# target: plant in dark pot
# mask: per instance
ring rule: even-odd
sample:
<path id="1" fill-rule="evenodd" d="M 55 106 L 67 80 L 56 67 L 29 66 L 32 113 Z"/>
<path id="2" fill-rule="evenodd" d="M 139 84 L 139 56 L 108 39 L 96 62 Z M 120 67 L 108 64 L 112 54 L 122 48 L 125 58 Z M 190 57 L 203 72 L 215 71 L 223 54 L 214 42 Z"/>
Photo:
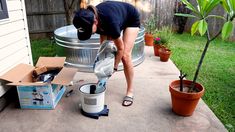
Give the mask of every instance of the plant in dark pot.
<path id="1" fill-rule="evenodd" d="M 199 99 L 201 98 L 204 92 L 204 88 L 200 83 L 196 82 L 199 74 L 199 72 L 208 48 L 211 42 L 221 34 L 222 34 L 222 39 L 224 39 L 228 38 L 233 30 L 233 24 L 232 22 L 235 17 L 235 1 L 233 0 L 196 0 L 197 4 L 195 8 L 188 0 L 180 0 L 187 6 L 185 7 L 192 11 L 192 14 L 184 14 L 176 13 L 177 16 L 188 17 L 196 18 L 196 20 L 193 24 L 191 28 L 191 35 L 193 35 L 198 31 L 201 36 L 206 36 L 207 40 L 203 51 L 198 64 L 193 80 L 182 80 L 185 76 L 181 71 L 180 80 L 176 80 L 170 83 L 169 88 L 171 94 L 172 104 L 172 108 L 175 113 L 179 115 L 185 116 L 189 116 L 192 115 L 195 109 Z M 216 34 L 212 36 L 213 35 L 209 32 L 208 25 L 208 20 L 211 18 L 224 19 L 224 24 L 222 28 Z M 217 7 L 220 6 L 220 3 L 227 14 L 227 17 L 225 18 L 222 16 L 212 14 L 212 10 Z"/>
<path id="2" fill-rule="evenodd" d="M 171 55 L 170 45 L 172 36 L 173 32 L 172 34 L 171 28 L 164 26 L 166 27 L 162 27 L 162 29 L 157 32 L 156 35 L 157 36 L 159 36 L 154 39 L 154 52 L 156 52 L 155 55 L 159 53 L 160 61 L 165 62 L 167 62 L 169 59 Z M 161 46 L 158 46 L 159 45 Z"/>
<path id="3" fill-rule="evenodd" d="M 153 42 L 154 38 L 153 35 L 156 30 L 156 17 L 152 14 L 151 16 L 144 21 L 145 33 L 145 44 L 148 46 L 153 46 Z"/>

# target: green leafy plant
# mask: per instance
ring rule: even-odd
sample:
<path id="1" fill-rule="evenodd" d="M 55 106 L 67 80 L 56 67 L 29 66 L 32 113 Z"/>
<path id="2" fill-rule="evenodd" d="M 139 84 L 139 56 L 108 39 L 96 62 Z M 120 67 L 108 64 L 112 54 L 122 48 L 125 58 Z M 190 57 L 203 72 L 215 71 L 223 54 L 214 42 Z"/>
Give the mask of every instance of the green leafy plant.
<path id="1" fill-rule="evenodd" d="M 174 15 L 185 17 L 189 17 L 198 19 L 193 23 L 193 24 L 191 28 L 191 35 L 194 35 L 198 31 L 201 36 L 206 35 L 207 40 L 203 51 L 198 64 L 196 71 L 194 76 L 192 85 L 189 91 L 191 92 L 195 90 L 197 91 L 196 87 L 195 89 L 195 85 L 200 69 L 202 64 L 208 48 L 211 42 L 215 39 L 222 33 L 222 39 L 224 40 L 228 38 L 233 30 L 233 24 L 232 22 L 235 17 L 235 1 L 233 0 L 196 0 L 197 4 L 197 8 L 196 8 L 187 0 L 181 0 L 186 6 L 189 10 L 191 10 L 193 14 L 185 14 L 177 13 Z M 208 28 L 208 24 L 207 20 L 214 17 L 215 18 L 222 19 L 225 21 L 223 27 L 216 35 L 212 36 L 211 35 Z M 211 11 L 220 4 L 221 4 L 223 8 L 226 12 L 227 14 L 227 18 L 222 17 L 224 16 L 215 15 L 211 14 Z"/>
<path id="2" fill-rule="evenodd" d="M 159 44 L 168 48 L 170 48 L 170 46 L 172 39 L 173 34 L 171 28 L 167 26 L 162 27 L 159 31 L 158 31 L 154 34 L 155 38 L 154 40 L 154 44 Z"/>
<path id="3" fill-rule="evenodd" d="M 160 37 L 155 37 L 154 40 L 154 44 L 159 45 L 163 42 L 162 41 Z"/>
<path id="4" fill-rule="evenodd" d="M 149 15 L 151 16 L 144 21 L 144 25 L 146 32 L 150 34 L 154 34 L 154 33 L 156 30 L 156 21 L 157 21 L 155 16 L 152 14 L 153 15 Z"/>

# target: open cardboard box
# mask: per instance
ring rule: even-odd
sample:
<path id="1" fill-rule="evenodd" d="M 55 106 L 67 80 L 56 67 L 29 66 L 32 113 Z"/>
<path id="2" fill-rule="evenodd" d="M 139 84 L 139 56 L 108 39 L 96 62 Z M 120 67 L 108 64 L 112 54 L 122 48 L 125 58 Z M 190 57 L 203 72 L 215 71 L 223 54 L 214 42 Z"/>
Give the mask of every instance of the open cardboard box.
<path id="1" fill-rule="evenodd" d="M 33 71 L 35 67 L 28 64 L 20 64 L 16 66 L 4 74 L 5 75 L 0 76 L 0 79 L 10 82 L 6 85 L 12 85 L 17 87 L 17 90 L 20 104 L 21 108 L 38 109 L 54 109 L 58 102 L 61 98 L 64 92 L 65 92 L 66 86 L 70 85 L 77 70 L 76 68 L 70 68 L 64 67 L 65 57 L 40 57 L 36 65 L 36 67 L 58 68 L 62 68 L 61 70 L 55 77 L 51 83 L 41 83 L 33 82 L 33 76 L 32 78 Z"/>

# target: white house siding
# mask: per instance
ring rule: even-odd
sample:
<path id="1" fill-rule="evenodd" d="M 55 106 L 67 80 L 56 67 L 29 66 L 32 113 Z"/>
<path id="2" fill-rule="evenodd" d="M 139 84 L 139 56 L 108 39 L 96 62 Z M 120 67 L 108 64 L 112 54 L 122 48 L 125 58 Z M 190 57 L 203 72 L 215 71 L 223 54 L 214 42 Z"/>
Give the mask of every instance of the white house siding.
<path id="1" fill-rule="evenodd" d="M 32 64 L 32 58 L 30 45 L 29 36 L 26 17 L 25 4 L 24 0 L 8 0 L 6 1 L 8 10 L 9 18 L 7 19 L 0 20 L 0 75 L 4 74 L 6 72 L 13 67 L 20 63 Z M 1 81 L 0 84 L 0 97 L 6 92 L 8 88 L 4 87 L 1 84 L 5 83 Z"/>

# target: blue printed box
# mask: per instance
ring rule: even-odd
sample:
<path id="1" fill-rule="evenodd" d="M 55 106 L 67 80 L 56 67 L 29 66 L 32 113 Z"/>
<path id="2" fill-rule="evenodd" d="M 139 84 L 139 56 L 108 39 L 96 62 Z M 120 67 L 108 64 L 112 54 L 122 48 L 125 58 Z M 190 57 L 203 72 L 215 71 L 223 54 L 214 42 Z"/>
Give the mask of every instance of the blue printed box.
<path id="1" fill-rule="evenodd" d="M 62 97 L 66 89 L 66 86 L 71 84 L 71 82 L 77 70 L 76 68 L 72 68 L 64 67 L 65 57 L 40 57 L 36 65 L 36 67 L 45 67 L 49 69 L 50 68 L 62 68 L 59 72 L 50 83 L 36 82 L 34 82 L 33 76 L 33 72 L 35 68 L 31 65 L 27 64 L 20 64 L 16 66 L 4 74 L 5 75 L 0 76 L 0 79 L 10 82 L 6 85 L 12 85 L 17 87 L 17 90 L 20 104 L 21 108 L 28 109 L 54 109 L 59 101 Z"/>
<path id="2" fill-rule="evenodd" d="M 54 109 L 59 101 L 62 97 L 66 89 L 66 87 L 62 85 L 58 85 L 52 84 L 53 85 L 37 86 L 17 86 L 17 90 L 20 104 L 21 108 L 26 109 Z"/>

